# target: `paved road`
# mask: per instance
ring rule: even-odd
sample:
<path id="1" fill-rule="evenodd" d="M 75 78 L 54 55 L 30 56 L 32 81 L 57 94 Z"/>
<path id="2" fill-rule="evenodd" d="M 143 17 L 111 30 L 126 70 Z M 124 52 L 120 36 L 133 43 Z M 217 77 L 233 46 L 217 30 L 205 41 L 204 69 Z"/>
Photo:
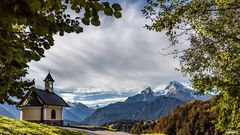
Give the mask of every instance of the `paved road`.
<path id="1" fill-rule="evenodd" d="M 70 130 L 76 130 L 81 131 L 87 134 L 88 135 L 131 135 L 131 134 L 124 132 L 119 132 L 105 131 L 92 131 L 83 129 L 68 127 L 59 127 L 62 128 Z"/>
<path id="2" fill-rule="evenodd" d="M 76 130 L 86 133 L 88 135 L 100 135 L 93 132 L 93 131 L 82 129 L 69 127 L 59 127 L 61 128 L 71 130 Z"/>
<path id="3" fill-rule="evenodd" d="M 104 131 L 94 131 L 94 133 L 97 133 L 99 135 L 133 135 L 125 132 L 118 132 Z"/>

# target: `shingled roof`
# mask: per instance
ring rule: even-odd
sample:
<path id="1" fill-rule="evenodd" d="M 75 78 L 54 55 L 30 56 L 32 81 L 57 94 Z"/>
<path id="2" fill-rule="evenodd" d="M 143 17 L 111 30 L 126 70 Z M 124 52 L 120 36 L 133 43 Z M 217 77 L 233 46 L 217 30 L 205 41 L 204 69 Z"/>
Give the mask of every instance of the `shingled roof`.
<path id="1" fill-rule="evenodd" d="M 27 98 L 25 102 L 22 102 L 24 103 L 20 105 L 20 107 L 35 106 L 39 106 L 50 105 L 55 106 L 70 107 L 62 98 L 53 92 L 45 91 L 47 90 L 36 89 L 35 91 L 29 92 L 26 94 Z"/>
<path id="2" fill-rule="evenodd" d="M 54 81 L 50 73 L 50 71 L 44 80 L 45 81 L 50 81 L 54 82 Z"/>

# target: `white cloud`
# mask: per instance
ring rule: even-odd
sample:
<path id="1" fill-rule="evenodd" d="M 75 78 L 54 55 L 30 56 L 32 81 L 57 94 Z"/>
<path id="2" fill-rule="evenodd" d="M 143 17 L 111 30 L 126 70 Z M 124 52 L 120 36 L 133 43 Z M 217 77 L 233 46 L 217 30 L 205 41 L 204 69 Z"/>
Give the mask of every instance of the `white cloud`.
<path id="1" fill-rule="evenodd" d="M 141 12 L 142 7 L 141 3 L 136 2 L 131 4 L 123 3 L 123 17 L 120 19 L 115 19 L 108 17 L 103 17 L 101 27 L 96 27 L 92 26 L 86 27 L 84 32 L 80 34 L 66 34 L 63 37 L 55 36 L 55 45 L 50 50 L 46 51 L 46 57 L 37 62 L 31 62 L 29 72 L 28 78 L 36 78 L 36 84 L 43 87 L 43 80 L 50 68 L 55 81 L 55 87 L 60 88 L 71 88 L 75 89 L 88 88 L 97 88 L 108 91 L 120 91 L 132 89 L 142 89 L 148 86 L 154 86 L 174 80 L 184 80 L 180 73 L 174 70 L 175 68 L 179 67 L 179 61 L 171 56 L 163 56 L 158 53 L 164 48 L 170 45 L 163 33 L 157 33 L 153 31 L 149 31 L 143 28 L 147 21 L 144 17 Z M 172 47 L 169 51 L 174 49 Z"/>
<path id="2" fill-rule="evenodd" d="M 74 101 L 76 102 L 80 102 L 88 106 L 93 107 L 97 105 L 100 105 L 101 107 L 111 103 L 120 102 L 122 102 L 126 100 L 128 98 L 126 97 L 120 97 L 118 98 L 109 98 L 105 99 L 91 100 L 84 100 Z"/>

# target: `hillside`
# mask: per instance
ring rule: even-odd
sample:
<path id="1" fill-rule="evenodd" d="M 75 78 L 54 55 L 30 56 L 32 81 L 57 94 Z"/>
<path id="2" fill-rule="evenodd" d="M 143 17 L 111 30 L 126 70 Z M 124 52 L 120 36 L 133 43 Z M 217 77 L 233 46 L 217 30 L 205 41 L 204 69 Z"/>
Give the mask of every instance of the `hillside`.
<path id="1" fill-rule="evenodd" d="M 220 132 L 216 131 L 214 125 L 211 121 L 215 119 L 216 115 L 216 114 L 211 113 L 210 109 L 214 104 L 213 100 L 204 101 L 194 100 L 193 100 L 176 108 L 174 111 L 169 114 L 165 116 L 160 118 L 157 122 L 149 123 L 143 123 L 145 122 L 135 124 L 133 128 L 131 129 L 131 133 L 165 133 L 171 135 L 193 135 L 191 134 L 199 135 L 206 134 L 210 135 L 221 134 Z"/>
<path id="2" fill-rule="evenodd" d="M 24 135 L 28 134 L 35 135 L 84 135 L 84 134 L 78 131 L 75 131 L 67 130 L 55 127 L 42 124 L 38 124 L 22 121 L 9 118 L 1 116 L 0 117 L 0 132 L 1 134 L 18 135 Z"/>

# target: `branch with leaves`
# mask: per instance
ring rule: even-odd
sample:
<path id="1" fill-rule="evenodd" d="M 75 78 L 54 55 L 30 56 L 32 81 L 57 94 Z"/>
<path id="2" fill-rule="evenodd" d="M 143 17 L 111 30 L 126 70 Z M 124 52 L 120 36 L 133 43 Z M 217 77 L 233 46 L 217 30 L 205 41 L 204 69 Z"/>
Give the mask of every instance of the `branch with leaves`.
<path id="1" fill-rule="evenodd" d="M 10 104 L 16 103 L 13 99 L 15 98 L 22 99 L 27 90 L 34 90 L 34 81 L 26 80 L 24 81 L 20 79 L 26 75 L 28 66 L 27 64 L 33 60 L 38 61 L 44 56 L 45 50 L 50 49 L 54 44 L 53 35 L 58 34 L 62 36 L 66 33 L 78 33 L 83 32 L 83 25 L 89 25 L 100 26 L 100 19 L 101 15 L 112 16 L 116 18 L 120 18 L 122 9 L 120 5 L 116 3 L 112 4 L 108 2 L 101 2 L 98 0 L 2 0 L 0 3 L 0 75 L 0 103 L 4 103 L 6 102 Z M 73 18 L 70 13 L 74 14 L 78 17 Z"/>
<path id="2" fill-rule="evenodd" d="M 143 12 L 148 19 L 153 20 L 151 24 L 146 25 L 147 29 L 154 30 L 158 32 L 162 31 L 166 31 L 166 34 L 173 45 L 178 45 L 178 39 L 184 36 L 188 36 L 190 41 L 190 48 L 186 49 L 180 58 L 181 62 L 181 71 L 186 75 L 191 77 L 194 88 L 199 90 L 202 93 L 214 91 L 218 91 L 218 103 L 216 107 L 220 112 L 218 117 L 218 121 L 215 122 L 217 128 L 222 131 L 235 130 L 240 131 L 240 74 L 240 17 L 240 4 L 239 0 L 177 0 L 173 1 L 165 0 L 148 0 Z M 184 35 L 178 35 L 178 31 L 183 31 Z"/>

